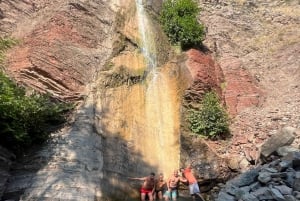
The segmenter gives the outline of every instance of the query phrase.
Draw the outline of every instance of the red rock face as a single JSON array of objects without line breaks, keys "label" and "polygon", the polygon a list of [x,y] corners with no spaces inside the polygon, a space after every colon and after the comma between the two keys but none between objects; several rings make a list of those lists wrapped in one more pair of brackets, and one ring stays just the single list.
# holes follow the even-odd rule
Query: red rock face
[{"label": "red rock face", "polygon": [[[190,78],[189,79],[189,87],[185,91],[183,104],[188,108],[195,106],[202,101],[203,94],[211,90],[215,90],[221,98],[223,102],[222,91],[221,87],[224,82],[224,76],[221,68],[209,53],[205,53],[195,49],[192,49],[186,52],[187,59],[186,60],[185,65],[188,70]],[[187,159],[182,153],[182,161],[186,161],[191,160],[192,157],[197,156],[197,160],[204,162],[199,164],[197,170],[197,174],[202,180],[201,182],[206,183],[204,182],[213,183],[213,179],[220,180],[225,180],[231,176],[231,170],[227,166],[227,162],[225,158],[218,155],[218,145],[213,144],[199,138],[192,138],[189,132],[185,132],[183,128],[182,133],[181,146],[189,153],[192,146],[192,152],[188,154]],[[207,190],[201,187],[203,192]],[[213,176],[208,179],[207,175]],[[213,177],[218,174],[217,179]]]},{"label": "red rock face", "polygon": [[220,67],[212,58],[210,54],[207,54],[195,49],[192,49],[186,52],[188,59],[187,57],[186,65],[191,75],[191,86],[187,89],[186,93],[185,98],[188,102],[193,101],[200,102],[204,93],[208,91],[214,89],[221,97],[221,84],[224,79],[222,71]]},{"label": "red rock face", "polygon": [[[190,87],[186,90],[185,99],[189,106],[193,106],[194,103],[198,103],[202,100],[202,95],[206,92],[213,89],[219,94],[227,108],[227,110],[232,118],[247,108],[259,105],[262,96],[262,92],[257,86],[251,75],[244,69],[238,59],[234,58],[229,58],[220,60],[220,66],[213,59],[211,55],[193,49],[187,52],[187,57],[186,65],[189,71],[191,77],[190,82]],[[234,158],[234,161],[229,160],[229,163],[234,163],[228,166],[234,169],[246,169],[249,161],[254,161],[257,157],[257,148],[250,143],[258,143],[259,138],[253,139],[254,135],[241,135],[235,134],[232,141],[232,145],[229,150],[230,150],[231,154],[236,154],[236,157],[228,157],[228,159]],[[205,142],[208,144],[209,152],[218,153],[223,153],[220,155],[213,156],[216,158],[223,158],[222,154],[227,153],[228,149],[223,149],[218,142],[210,141]],[[212,170],[221,174],[227,172],[222,179],[225,179],[229,170],[225,168],[221,169],[216,168]],[[239,153],[244,153],[247,160],[246,162],[241,156],[237,157]],[[239,147],[243,147],[242,151]],[[222,167],[220,163],[218,167]]]},{"label": "red rock face", "polygon": [[[105,41],[112,36],[112,25],[114,13],[103,5],[96,8],[88,4],[82,4],[70,3],[63,1],[51,2],[45,6],[40,2],[41,6],[37,5],[39,9],[35,10],[31,9],[29,15],[23,18],[19,17],[19,23],[12,30],[12,35],[20,41],[20,45],[13,48],[8,55],[8,62],[7,71],[17,82],[41,92],[48,93],[61,100],[79,100],[84,94],[84,88],[95,78],[96,72],[105,62],[106,58],[110,55],[110,45],[104,46]],[[9,14],[9,5],[5,12]]]},{"label": "red rock face", "polygon": [[189,58],[187,62],[189,69],[192,73],[193,79],[198,79],[207,84],[208,85],[215,87],[221,83],[223,79],[222,71],[221,70],[219,66],[212,58],[210,54],[206,54],[202,52],[195,49],[192,49],[187,52],[187,54]]},{"label": "red rock face", "polygon": [[186,64],[192,78],[192,83],[185,96],[188,101],[201,101],[201,98],[204,93],[212,89],[216,91],[223,100],[230,115],[234,116],[246,108],[259,105],[262,93],[251,76],[246,70],[242,68],[241,63],[237,58],[230,58],[220,60],[220,65],[214,61],[211,55],[202,52],[195,49],[191,49],[187,53],[188,58]]},{"label": "red rock face", "polygon": [[63,15],[57,15],[51,19],[49,23],[43,25],[37,28],[23,39],[21,46],[15,47],[9,56],[9,65],[8,70],[13,77],[19,82],[31,87],[39,91],[45,92],[49,92],[60,99],[76,99],[80,98],[79,92],[83,90],[83,84],[90,80],[86,74],[85,74],[76,68],[81,66],[75,63],[77,59],[72,59],[73,55],[75,56],[76,52],[71,51],[67,52],[66,49],[68,43],[81,48],[90,46],[86,40],[85,42],[78,32]]},{"label": "red rock face", "polygon": [[247,70],[243,69],[240,61],[237,58],[229,57],[221,60],[220,64],[224,74],[225,82],[225,89],[223,93],[225,101],[228,111],[231,116],[234,116],[246,108],[254,106],[258,106],[262,97],[262,92],[257,86],[253,78]]}]

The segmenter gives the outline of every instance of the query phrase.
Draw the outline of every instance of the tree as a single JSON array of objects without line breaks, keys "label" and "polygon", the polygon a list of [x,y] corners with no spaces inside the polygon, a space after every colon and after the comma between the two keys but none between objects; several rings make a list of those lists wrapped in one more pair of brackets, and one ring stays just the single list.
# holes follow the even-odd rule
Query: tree
[{"label": "tree", "polygon": [[200,45],[204,37],[204,27],[198,22],[197,17],[200,11],[200,9],[195,1],[191,0],[167,0],[163,2],[160,20],[164,30],[170,40],[174,44],[179,43],[183,47],[187,47],[195,45]]}]

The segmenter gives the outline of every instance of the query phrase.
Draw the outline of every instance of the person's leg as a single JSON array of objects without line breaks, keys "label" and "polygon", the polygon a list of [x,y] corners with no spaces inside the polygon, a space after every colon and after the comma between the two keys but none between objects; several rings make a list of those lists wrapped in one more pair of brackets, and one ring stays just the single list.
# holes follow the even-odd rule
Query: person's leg
[{"label": "person's leg", "polygon": [[200,197],[202,201],[205,201],[201,194],[200,193],[196,193],[198,194],[196,195]]},{"label": "person's leg", "polygon": [[141,193],[141,201],[145,201],[146,194],[145,193]]},{"label": "person's leg", "polygon": [[176,201],[177,199],[177,190],[175,189],[176,190],[172,190],[171,197],[172,195],[172,201]]},{"label": "person's leg", "polygon": [[201,194],[200,191],[200,189],[198,183],[195,183],[193,186],[193,192],[196,198],[197,195],[200,199],[201,198],[202,201],[204,201],[204,199]]},{"label": "person's leg", "polygon": [[156,195],[156,199],[162,201],[163,199],[163,192],[162,191],[158,191]]},{"label": "person's leg", "polygon": [[152,192],[149,192],[148,195],[149,201],[153,201],[153,196]]},{"label": "person's leg", "polygon": [[189,187],[190,194],[191,196],[193,201],[195,201],[195,195],[194,191],[195,191],[194,187],[195,185],[194,184],[190,184]]},{"label": "person's leg", "polygon": [[171,195],[169,191],[166,191],[163,196],[165,199],[165,201],[169,201],[170,199],[170,195]]},{"label": "person's leg", "polygon": [[155,190],[153,194],[153,199],[154,201],[158,200],[158,194]]},{"label": "person's leg", "polygon": [[198,183],[193,183],[195,184],[190,184],[189,187],[190,193],[194,201],[195,199],[196,201],[196,196],[201,198],[202,201],[205,201],[200,192],[200,191]]}]

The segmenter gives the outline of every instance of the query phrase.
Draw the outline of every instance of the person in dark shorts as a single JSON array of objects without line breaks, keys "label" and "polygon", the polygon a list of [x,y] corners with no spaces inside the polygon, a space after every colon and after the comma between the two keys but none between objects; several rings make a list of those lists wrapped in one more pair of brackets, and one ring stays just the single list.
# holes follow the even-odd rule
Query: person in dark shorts
[{"label": "person in dark shorts", "polygon": [[154,200],[158,200],[162,201],[163,199],[163,195],[166,190],[167,187],[166,182],[164,179],[164,177],[162,173],[160,175],[159,173],[159,177],[156,181],[154,195]]}]

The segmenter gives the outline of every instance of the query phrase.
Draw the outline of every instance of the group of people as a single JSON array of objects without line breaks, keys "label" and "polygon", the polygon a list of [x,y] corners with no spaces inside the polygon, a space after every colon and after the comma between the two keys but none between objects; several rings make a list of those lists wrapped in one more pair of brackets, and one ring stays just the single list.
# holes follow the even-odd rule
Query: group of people
[{"label": "group of people", "polygon": [[178,197],[178,187],[180,182],[185,183],[183,184],[188,184],[190,193],[194,201],[196,196],[200,197],[204,201],[203,197],[201,196],[199,187],[196,179],[192,172],[192,163],[185,168],[180,168],[179,170],[175,170],[171,176],[165,181],[163,174],[160,174],[158,179],[155,178],[155,173],[150,173],[150,175],[145,177],[137,177],[133,178],[131,177],[128,179],[143,181],[140,191],[141,195],[141,201],[145,201],[147,196],[150,201],[159,200],[172,201],[176,201]]}]

